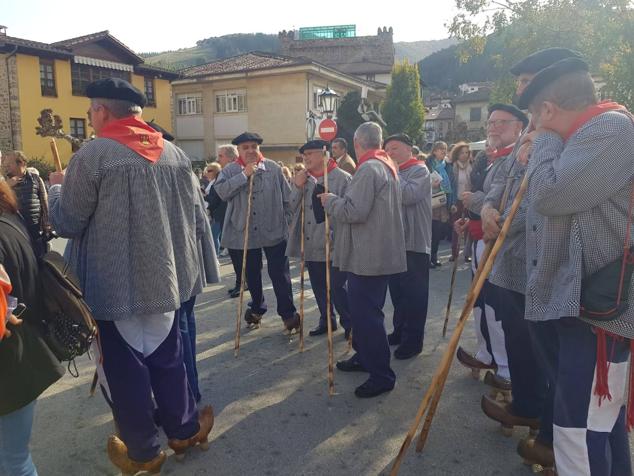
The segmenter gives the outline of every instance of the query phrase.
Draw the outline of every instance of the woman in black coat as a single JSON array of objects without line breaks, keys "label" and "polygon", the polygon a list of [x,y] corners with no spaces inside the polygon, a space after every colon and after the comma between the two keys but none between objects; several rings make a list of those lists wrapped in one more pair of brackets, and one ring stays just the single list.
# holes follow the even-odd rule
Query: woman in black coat
[{"label": "woman in black coat", "polygon": [[[0,474],[37,475],[30,455],[29,444],[33,420],[35,401],[46,389],[63,375],[64,370],[41,336],[38,320],[40,313],[37,262],[25,229],[17,213],[17,206],[14,194],[4,180],[0,182],[0,266],[6,271],[12,288],[11,295],[26,306],[19,325],[12,324],[13,318],[7,325],[7,330],[0,341]],[[5,321],[8,316],[0,316]]]}]

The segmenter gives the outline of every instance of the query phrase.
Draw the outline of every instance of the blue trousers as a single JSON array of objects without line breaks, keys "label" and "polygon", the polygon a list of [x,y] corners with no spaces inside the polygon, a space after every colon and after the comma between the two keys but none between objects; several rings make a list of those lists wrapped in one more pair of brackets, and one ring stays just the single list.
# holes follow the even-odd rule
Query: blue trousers
[{"label": "blue trousers", "polygon": [[196,326],[194,310],[196,295],[189,300],[182,304],[180,309],[176,311],[176,316],[180,330],[183,347],[183,357],[187,375],[188,382],[196,401],[199,402],[202,398],[199,390],[197,366],[196,363]]},{"label": "blue trousers", "polygon": [[497,316],[501,318],[512,386],[512,405],[515,415],[530,418],[540,418],[544,408],[548,387],[545,375],[535,356],[528,323],[524,318],[525,310],[525,298],[523,294],[499,287],[491,283],[488,291],[492,298],[491,302]]},{"label": "blue trousers", "polygon": [[212,234],[216,252],[216,256],[219,256],[220,250],[220,242],[222,234],[222,228],[223,224],[212,219],[211,228]]},{"label": "blue trousers", "polygon": [[394,388],[396,377],[390,366],[390,350],[384,325],[384,316],[383,309],[385,302],[389,280],[389,276],[364,276],[348,273],[348,298],[353,331],[353,345],[360,363],[370,375],[369,380],[381,387],[388,388]]},{"label": "blue trousers", "polygon": [[389,281],[390,294],[394,308],[393,320],[394,332],[399,338],[402,345],[422,348],[428,307],[429,275],[429,255],[425,253],[419,253],[407,251],[407,271],[390,276]]},{"label": "blue trousers", "polygon": [[[345,286],[347,279],[347,273],[341,271],[336,267],[330,266],[331,290],[331,316],[334,322],[333,302],[336,310],[340,318],[340,324],[346,329],[350,329],[350,314],[348,306],[348,298]],[[314,293],[320,313],[320,325],[327,326],[326,289],[326,263],[322,262],[306,261],[306,264],[312,288]]]},{"label": "blue trousers", "polygon": [[103,392],[112,409],[122,439],[127,446],[130,458],[137,461],[150,461],[160,452],[160,443],[158,430],[155,424],[155,401],[162,427],[168,438],[188,439],[199,431],[198,414],[194,397],[188,385],[184,363],[182,342],[177,319],[175,319],[166,338],[150,355],[145,356],[128,344],[112,321],[97,321],[99,332],[100,350],[102,354],[102,365],[105,381],[101,382]]},{"label": "blue trousers", "polygon": [[[262,286],[262,255],[263,249],[267,259],[267,270],[272,283],[277,302],[277,311],[284,321],[292,318],[296,311],[293,301],[292,290],[288,258],[285,256],[286,246],[285,240],[278,244],[270,247],[251,249],[247,251],[246,277],[251,297],[251,311],[257,314],[265,314],[267,309]],[[242,264],[242,250],[230,250],[234,266],[241,268]]]},{"label": "blue trousers", "polygon": [[34,401],[24,407],[9,414],[0,417],[0,474],[11,476],[37,476],[37,472],[32,460],[29,447],[34,415],[35,401]]},{"label": "blue trousers", "polygon": [[[611,397],[599,403],[594,391],[597,356],[597,337],[591,326],[575,318],[565,318],[560,320],[535,323],[539,328],[536,333],[531,326],[532,334],[540,338],[536,353],[542,361],[552,389],[553,406],[550,431],[552,435],[558,474],[564,476],[632,476],[631,458],[625,419],[625,404],[627,396],[627,377],[629,350],[629,342],[608,337],[606,346],[609,365],[608,381]],[[542,438],[543,427],[538,438]],[[542,426],[547,423],[542,419]]]}]

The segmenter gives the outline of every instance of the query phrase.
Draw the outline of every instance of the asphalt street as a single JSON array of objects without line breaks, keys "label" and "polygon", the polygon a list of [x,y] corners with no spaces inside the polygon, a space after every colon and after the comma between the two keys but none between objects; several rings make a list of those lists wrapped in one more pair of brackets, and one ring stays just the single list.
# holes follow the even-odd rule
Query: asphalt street
[{"label": "asphalt street", "polygon": [[[298,337],[283,336],[281,319],[275,314],[275,297],[265,271],[265,293],[269,308],[260,330],[243,331],[239,357],[235,359],[233,349],[237,300],[228,298],[227,291],[234,283],[233,271],[227,257],[221,259],[223,282],[206,288],[196,304],[198,366],[203,403],[213,404],[216,419],[208,452],[190,451],[183,463],[177,462],[171,453],[161,473],[167,475],[372,475],[388,473],[418,406],[445,349],[464,300],[471,277],[469,266],[460,261],[448,338],[441,336],[451,272],[446,246],[440,254],[445,265],[430,272],[430,303],[423,354],[408,361],[391,360],[397,376],[397,386],[393,391],[374,399],[360,400],[353,395],[354,388],[365,380],[365,374],[347,374],[335,371],[335,395],[329,398],[327,384],[327,343],[325,337],[306,337],[305,351],[300,354]],[[511,438],[503,437],[498,425],[488,419],[480,409],[480,398],[488,389],[457,362],[453,364],[424,453],[419,454],[411,447],[401,468],[401,475],[531,475],[515,452],[517,441],[527,433],[517,429]],[[86,475],[119,475],[106,456],[106,440],[114,428],[109,408],[100,394],[88,397],[94,365],[85,355],[78,361],[79,379],[68,374],[38,399],[32,444],[33,457],[41,476]],[[306,277],[306,332],[319,321],[316,305]],[[347,346],[341,329],[334,334],[335,358],[345,358]],[[472,322],[466,328],[461,344],[469,350],[476,348]],[[299,301],[299,263],[290,263],[297,305]],[[388,296],[385,308],[387,330],[391,329],[392,307]]]}]

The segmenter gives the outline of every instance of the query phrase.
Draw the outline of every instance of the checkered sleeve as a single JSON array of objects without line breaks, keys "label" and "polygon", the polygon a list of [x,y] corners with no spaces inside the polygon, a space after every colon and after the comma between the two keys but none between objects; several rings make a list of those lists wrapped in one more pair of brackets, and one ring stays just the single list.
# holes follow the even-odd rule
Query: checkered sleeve
[{"label": "checkered sleeve", "polygon": [[535,184],[535,210],[545,216],[565,216],[589,210],[606,201],[626,186],[631,179],[633,167],[632,152],[634,148],[634,132],[631,120],[622,114],[612,114],[608,117],[593,121],[593,134],[587,134],[583,127],[575,134],[578,140],[572,141],[564,148],[564,142],[556,133],[546,132],[539,135],[534,144],[534,149],[529,167],[531,182]]}]

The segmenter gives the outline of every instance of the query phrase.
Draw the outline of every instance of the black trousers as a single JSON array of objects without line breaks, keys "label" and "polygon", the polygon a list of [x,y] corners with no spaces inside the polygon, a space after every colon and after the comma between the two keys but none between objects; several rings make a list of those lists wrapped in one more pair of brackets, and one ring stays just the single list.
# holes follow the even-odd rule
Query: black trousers
[{"label": "black trousers", "polygon": [[[284,321],[292,318],[296,311],[294,306],[288,258],[285,256],[286,242],[285,240],[271,247],[252,249],[247,250],[246,279],[251,297],[251,311],[256,314],[265,314],[267,309],[262,286],[262,253],[264,250],[267,260],[267,270],[272,283],[277,302],[277,311]],[[241,268],[243,250],[230,249],[229,252],[235,265]]]},{"label": "black trousers", "polygon": [[[340,324],[346,329],[350,329],[350,314],[348,306],[348,298],[345,286],[347,279],[347,273],[340,271],[339,268],[330,266],[331,290],[331,316],[334,322],[334,313],[332,309],[333,304],[340,318]],[[317,303],[320,313],[320,325],[327,326],[326,289],[326,263],[322,262],[306,261],[306,264],[311,284]]]},{"label": "black trousers", "polygon": [[428,307],[429,277],[429,265],[430,259],[429,254],[407,251],[407,271],[389,277],[389,289],[394,308],[393,321],[395,335],[400,336],[401,344],[422,348]]},{"label": "black trousers", "polygon": [[540,418],[543,412],[548,389],[545,374],[535,354],[528,322],[524,319],[525,309],[525,298],[523,294],[499,287],[490,283],[489,291],[492,295],[492,306],[495,310],[496,316],[500,316],[505,336],[505,342],[512,385],[513,408],[516,414],[524,417],[535,418]]},{"label": "black trousers", "polygon": [[439,244],[442,239],[446,237],[449,225],[438,220],[432,220],[432,232],[431,255],[431,261],[433,262],[437,261],[437,255]]}]

